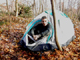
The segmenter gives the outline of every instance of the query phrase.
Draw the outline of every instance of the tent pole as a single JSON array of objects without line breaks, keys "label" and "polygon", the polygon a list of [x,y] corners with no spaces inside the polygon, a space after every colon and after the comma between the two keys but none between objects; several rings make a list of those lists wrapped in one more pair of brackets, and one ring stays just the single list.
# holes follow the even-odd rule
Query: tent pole
[{"label": "tent pole", "polygon": [[51,0],[51,4],[53,17],[54,23],[54,31],[55,41],[60,51],[61,50],[62,52],[62,47],[60,45],[58,41],[57,31],[56,22],[56,18],[55,11],[54,0]]}]

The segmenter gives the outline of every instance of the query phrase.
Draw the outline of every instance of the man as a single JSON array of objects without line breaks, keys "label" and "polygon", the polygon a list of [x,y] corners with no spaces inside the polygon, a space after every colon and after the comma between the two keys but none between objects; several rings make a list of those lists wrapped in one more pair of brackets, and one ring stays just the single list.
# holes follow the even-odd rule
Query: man
[{"label": "man", "polygon": [[49,36],[52,32],[52,28],[50,24],[50,22],[49,24],[46,16],[44,16],[41,18],[41,22],[43,22],[39,24],[31,29],[31,34],[34,39],[34,40],[38,40],[44,38],[42,37]]}]

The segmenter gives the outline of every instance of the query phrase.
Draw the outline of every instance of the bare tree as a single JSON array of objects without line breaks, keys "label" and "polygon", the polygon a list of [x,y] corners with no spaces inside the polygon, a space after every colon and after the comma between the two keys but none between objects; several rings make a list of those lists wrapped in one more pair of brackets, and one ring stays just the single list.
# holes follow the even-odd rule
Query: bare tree
[{"label": "bare tree", "polygon": [[77,3],[77,16],[80,12],[80,1],[78,0]]},{"label": "bare tree", "polygon": [[7,12],[9,12],[8,4],[8,0],[6,0]]},{"label": "bare tree", "polygon": [[59,10],[62,11],[62,4],[61,0],[59,0]]},{"label": "bare tree", "polygon": [[18,0],[15,1],[16,13],[16,17],[18,17]]},{"label": "bare tree", "polygon": [[70,8],[68,8],[70,12],[71,19],[73,19],[74,15],[75,9],[76,0],[72,1],[73,0],[69,0],[69,6],[68,7]]},{"label": "bare tree", "polygon": [[55,37],[55,41],[59,49],[62,51],[62,49],[58,41],[57,31],[57,27],[55,26],[57,25],[56,22],[56,18],[55,11],[54,0],[51,0],[52,11],[53,15],[54,25],[54,32],[55,36],[54,34]]},{"label": "bare tree", "polygon": [[63,0],[62,5],[62,12],[64,12],[64,0]]},{"label": "bare tree", "polygon": [[14,12],[15,8],[15,0],[12,0],[10,1],[11,5],[10,3],[11,8],[11,12]]},{"label": "bare tree", "polygon": [[42,2],[43,1],[39,0],[40,4],[39,2],[40,6],[39,4],[39,13],[43,12],[42,11]]},{"label": "bare tree", "polygon": [[42,4],[41,2],[42,6],[42,12],[45,10],[44,5],[45,5],[45,1],[43,0]]},{"label": "bare tree", "polygon": [[79,21],[80,19],[80,1],[78,0],[77,3],[77,14]]},{"label": "bare tree", "polygon": [[36,5],[35,7],[36,3],[35,5],[35,0],[34,0],[33,7],[33,13],[35,18],[36,14],[36,7],[35,9]]},{"label": "bare tree", "polygon": [[56,9],[58,9],[58,8],[57,5],[58,7],[56,0],[54,0]]},{"label": "bare tree", "polygon": [[42,2],[43,6],[43,11],[49,10],[48,9],[48,2],[50,1],[46,0],[43,0],[43,4]]}]

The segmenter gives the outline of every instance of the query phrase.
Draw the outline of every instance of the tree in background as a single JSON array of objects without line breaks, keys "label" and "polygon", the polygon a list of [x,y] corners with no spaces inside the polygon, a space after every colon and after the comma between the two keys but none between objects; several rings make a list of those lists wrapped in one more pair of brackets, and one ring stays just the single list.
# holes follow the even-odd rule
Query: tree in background
[{"label": "tree in background", "polygon": [[7,12],[9,12],[8,4],[8,0],[6,0]]},{"label": "tree in background", "polygon": [[[41,13],[42,13],[43,11],[50,10],[51,9],[50,2],[49,0],[5,0],[6,3],[5,4],[0,4],[0,10],[1,12],[0,13],[5,14],[5,15],[8,15],[6,14],[6,11],[11,13],[10,14],[12,14],[18,16],[18,14],[19,14],[19,16],[22,16],[25,15],[25,18],[26,16],[30,16],[30,15],[28,15],[29,13],[26,12],[27,11],[26,8],[24,9],[24,8],[20,8],[20,7],[18,8],[19,3],[20,5],[25,5],[27,8],[32,9],[29,11],[34,12],[30,14],[33,14],[35,17]],[[59,10],[65,13],[66,15],[68,15],[71,19],[73,19],[73,17],[76,17],[77,16],[79,18],[79,15],[80,15],[80,1],[79,0],[55,0],[55,5],[57,10]],[[22,15],[22,12],[20,12],[20,10],[26,10],[25,12],[28,14],[24,14]],[[75,9],[75,6],[77,6],[77,8]],[[15,13],[14,13],[14,10],[15,10]],[[18,13],[18,10],[19,10],[19,13]],[[2,13],[3,11],[4,13]],[[9,2],[11,2],[9,3]],[[6,4],[6,6],[5,5]],[[30,8],[29,7],[30,7]]]},{"label": "tree in background", "polygon": [[78,0],[77,3],[77,15],[80,22],[80,1]]},{"label": "tree in background", "polygon": [[34,2],[33,5],[33,12],[35,18],[36,15],[36,7],[35,0],[32,2]]},{"label": "tree in background", "polygon": [[59,10],[62,11],[62,4],[61,0],[59,0]]},{"label": "tree in background", "polygon": [[64,12],[64,0],[63,0],[62,5],[62,12]]},{"label": "tree in background", "polygon": [[42,3],[42,2],[43,1],[39,0],[39,14],[42,13],[43,8]]},{"label": "tree in background", "polygon": [[18,0],[16,0],[15,3],[15,4],[16,10],[15,8],[16,12],[16,17],[18,17]]},{"label": "tree in background", "polygon": [[11,7],[11,12],[14,12],[15,8],[15,0],[11,0],[10,4],[11,3],[10,5]]}]

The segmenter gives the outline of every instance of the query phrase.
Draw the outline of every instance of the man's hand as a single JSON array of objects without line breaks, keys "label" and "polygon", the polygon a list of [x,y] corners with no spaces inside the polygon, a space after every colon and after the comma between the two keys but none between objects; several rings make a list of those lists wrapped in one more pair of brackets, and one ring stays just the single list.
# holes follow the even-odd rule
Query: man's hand
[{"label": "man's hand", "polygon": [[33,38],[36,40],[41,36],[39,35],[33,35]]}]

